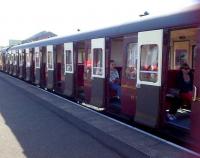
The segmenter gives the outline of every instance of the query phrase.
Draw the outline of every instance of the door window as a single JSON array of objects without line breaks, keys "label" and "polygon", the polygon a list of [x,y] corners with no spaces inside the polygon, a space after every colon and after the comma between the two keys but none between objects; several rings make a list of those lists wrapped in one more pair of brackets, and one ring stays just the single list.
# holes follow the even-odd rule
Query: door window
[{"label": "door window", "polygon": [[48,62],[47,60],[48,64],[48,69],[52,69],[53,67],[53,61],[52,63],[53,59],[52,61],[53,57],[53,52],[52,51],[48,51]]},{"label": "door window", "polygon": [[84,58],[85,53],[84,50],[80,50],[78,53],[78,64],[83,64],[85,59]]},{"label": "door window", "polygon": [[141,81],[144,81],[156,83],[158,79],[158,46],[155,44],[151,44],[147,45],[143,45],[141,46],[140,63],[140,72],[139,77]]},{"label": "door window", "polygon": [[17,65],[16,57],[16,53],[14,51],[13,60],[13,65]]},{"label": "door window", "polygon": [[13,54],[10,54],[10,64],[14,63],[13,62]]},{"label": "door window", "polygon": [[84,67],[85,75],[85,77],[84,75],[85,79],[91,79],[91,65],[92,67],[91,62],[91,49],[88,49],[88,52],[86,54],[84,63],[85,67],[84,65],[85,69]]},{"label": "door window", "polygon": [[125,75],[126,73],[126,78],[129,79],[136,79],[137,70],[137,66],[135,65],[137,65],[136,60],[137,62],[137,44],[135,43],[129,43],[127,46],[127,51],[126,49],[127,53],[126,68]]},{"label": "door window", "polygon": [[47,48],[47,69],[50,70],[54,70],[54,66],[53,53],[53,45],[48,45]]},{"label": "door window", "polygon": [[30,67],[30,53],[28,49],[26,51],[26,67]]},{"label": "door window", "polygon": [[22,66],[22,52],[23,51],[19,50],[19,66]]},{"label": "door window", "polygon": [[71,50],[65,50],[65,73],[72,73],[73,71],[73,55]]},{"label": "door window", "polygon": [[93,77],[100,78],[105,78],[105,38],[99,38],[97,39],[92,39],[91,42],[92,50],[91,48],[92,52],[91,52],[92,54],[92,79]]},{"label": "door window", "polygon": [[65,71],[64,69],[65,73],[74,73],[74,63],[73,59],[74,61],[73,48],[73,42],[69,42],[71,43],[64,43],[64,63],[65,67],[64,65]]},{"label": "door window", "polygon": [[35,64],[36,68],[40,68],[40,55],[39,48],[35,48]]},{"label": "door window", "polygon": [[101,48],[97,48],[93,49],[93,75],[101,77],[102,75],[103,77],[103,53]]}]

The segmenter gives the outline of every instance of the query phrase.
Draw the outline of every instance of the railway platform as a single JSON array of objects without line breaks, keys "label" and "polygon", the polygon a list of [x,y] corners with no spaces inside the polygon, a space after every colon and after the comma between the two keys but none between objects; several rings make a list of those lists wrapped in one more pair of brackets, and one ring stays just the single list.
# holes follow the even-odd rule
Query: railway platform
[{"label": "railway platform", "polygon": [[[200,157],[200,154],[177,145],[152,135],[148,133],[113,119],[61,97],[20,80],[0,72],[0,121],[3,119],[8,129],[9,127],[21,146],[21,150],[24,152],[23,157],[68,157],[72,158],[75,157],[79,158],[84,157],[104,157],[115,158],[119,157],[128,158],[196,158]],[[3,145],[0,157],[22,157],[17,155],[14,151],[16,148],[11,142]],[[0,123],[0,133],[7,132]],[[0,138],[4,136],[4,134],[0,134]],[[41,139],[46,136],[45,140]],[[49,121],[53,121],[53,123],[49,123]],[[42,117],[48,115],[48,117]],[[4,139],[6,140],[6,135]]]}]

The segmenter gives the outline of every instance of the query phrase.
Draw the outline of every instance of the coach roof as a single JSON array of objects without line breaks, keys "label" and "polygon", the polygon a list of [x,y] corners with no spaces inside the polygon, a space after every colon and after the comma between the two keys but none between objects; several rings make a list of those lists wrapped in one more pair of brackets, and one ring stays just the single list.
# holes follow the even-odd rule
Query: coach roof
[{"label": "coach roof", "polygon": [[125,34],[137,32],[142,31],[152,30],[164,28],[176,27],[180,25],[182,26],[195,25],[199,25],[200,21],[199,22],[200,16],[200,8],[199,5],[196,9],[178,13],[177,14],[169,15],[161,17],[153,18],[134,22],[117,26],[107,28],[98,30],[96,31],[87,32],[73,35],[61,37],[55,37],[39,41],[24,44],[15,46],[9,49],[21,49],[39,47],[49,45],[56,45],[68,42],[78,41],[96,38],[107,37],[112,37],[119,36]]}]

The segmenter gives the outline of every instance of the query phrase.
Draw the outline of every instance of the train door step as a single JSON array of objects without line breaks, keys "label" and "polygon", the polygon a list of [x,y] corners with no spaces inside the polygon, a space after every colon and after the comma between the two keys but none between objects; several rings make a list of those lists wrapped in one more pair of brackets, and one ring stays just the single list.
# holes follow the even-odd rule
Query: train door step
[{"label": "train door step", "polygon": [[181,128],[185,129],[186,130],[190,130],[190,119],[189,118],[185,118],[183,119],[179,119],[171,120],[167,121],[168,124]]},{"label": "train door step", "polygon": [[192,113],[188,110],[183,109],[179,109],[176,115],[176,119],[172,120],[168,120],[167,118],[167,124],[168,124],[177,128],[181,128],[187,131],[191,130],[190,129],[191,122],[190,117],[190,113]]}]

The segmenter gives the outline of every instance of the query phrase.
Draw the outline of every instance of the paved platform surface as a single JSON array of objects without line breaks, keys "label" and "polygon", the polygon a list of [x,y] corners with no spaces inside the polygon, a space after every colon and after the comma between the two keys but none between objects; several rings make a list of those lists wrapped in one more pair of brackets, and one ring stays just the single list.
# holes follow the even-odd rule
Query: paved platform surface
[{"label": "paved platform surface", "polygon": [[32,158],[100,158],[145,158],[149,157],[160,158],[195,158],[199,156],[197,154],[186,150],[156,138],[141,131],[123,124],[119,122],[101,115],[86,108],[77,105],[64,99],[49,93],[3,73],[0,73],[0,158],[21,158],[25,157]]}]

